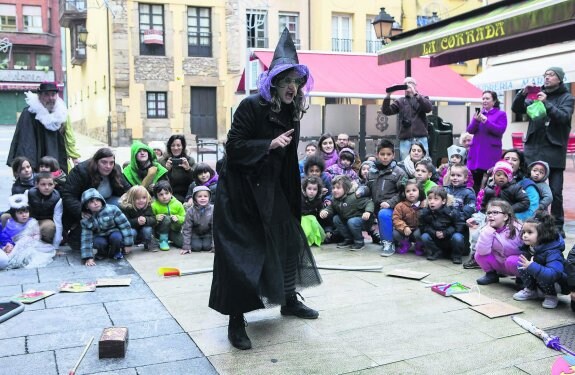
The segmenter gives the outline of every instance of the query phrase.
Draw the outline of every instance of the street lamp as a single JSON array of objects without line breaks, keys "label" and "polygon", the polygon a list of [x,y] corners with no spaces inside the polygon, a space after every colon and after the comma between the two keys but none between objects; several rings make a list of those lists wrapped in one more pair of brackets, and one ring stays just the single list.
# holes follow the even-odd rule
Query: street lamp
[{"label": "street lamp", "polygon": [[382,41],[382,44],[386,44],[385,40],[391,36],[392,29],[394,22],[394,18],[386,12],[384,7],[382,7],[378,16],[373,20],[372,24],[375,31],[376,37]]},{"label": "street lamp", "polygon": [[87,43],[88,33],[87,29],[84,27],[79,27],[78,36],[78,41],[79,41],[83,44],[94,49],[97,49],[97,45],[95,44],[89,44]]}]

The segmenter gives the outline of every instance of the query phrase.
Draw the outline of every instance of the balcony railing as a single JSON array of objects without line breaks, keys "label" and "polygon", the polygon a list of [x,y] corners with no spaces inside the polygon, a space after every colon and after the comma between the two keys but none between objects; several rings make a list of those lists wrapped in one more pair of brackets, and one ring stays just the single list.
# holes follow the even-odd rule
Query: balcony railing
[{"label": "balcony railing", "polygon": [[379,40],[366,40],[366,53],[377,53],[382,47],[382,42]]},{"label": "balcony railing", "polygon": [[76,21],[85,21],[87,14],[87,0],[59,0],[59,5],[60,11],[59,18],[60,26],[68,28]]},{"label": "balcony railing", "polygon": [[352,39],[344,39],[332,38],[332,51],[337,52],[350,52],[352,51],[353,41]]}]

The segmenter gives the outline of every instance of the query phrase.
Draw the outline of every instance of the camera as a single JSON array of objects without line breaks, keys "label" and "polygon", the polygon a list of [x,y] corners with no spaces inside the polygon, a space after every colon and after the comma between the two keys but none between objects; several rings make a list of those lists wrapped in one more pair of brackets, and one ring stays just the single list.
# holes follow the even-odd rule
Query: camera
[{"label": "camera", "polygon": [[173,157],[169,159],[172,161],[172,165],[174,166],[178,166],[182,164],[182,162],[181,158],[173,158]]}]

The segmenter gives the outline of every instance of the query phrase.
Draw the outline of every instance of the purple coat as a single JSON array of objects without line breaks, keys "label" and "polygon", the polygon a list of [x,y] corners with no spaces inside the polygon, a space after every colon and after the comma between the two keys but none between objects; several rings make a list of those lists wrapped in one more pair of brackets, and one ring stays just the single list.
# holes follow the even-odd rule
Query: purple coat
[{"label": "purple coat", "polygon": [[470,170],[482,169],[487,170],[492,167],[497,161],[501,159],[502,151],[502,138],[507,126],[507,117],[505,112],[497,108],[492,108],[486,115],[487,119],[485,123],[482,123],[473,118],[467,128],[467,132],[473,134],[473,140],[469,150],[467,161],[467,165]]}]

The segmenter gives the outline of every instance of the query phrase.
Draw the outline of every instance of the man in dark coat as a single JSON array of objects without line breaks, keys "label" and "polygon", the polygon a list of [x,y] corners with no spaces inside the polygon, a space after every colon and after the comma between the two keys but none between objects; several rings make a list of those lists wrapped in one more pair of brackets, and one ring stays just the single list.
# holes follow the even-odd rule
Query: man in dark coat
[{"label": "man in dark coat", "polygon": [[[550,67],[544,73],[545,84],[536,97],[545,105],[546,116],[535,119],[530,119],[525,139],[524,152],[526,163],[530,164],[538,160],[546,161],[550,166],[549,183],[553,197],[553,201],[551,205],[551,213],[554,217],[558,231],[564,236],[564,216],[562,191],[563,187],[563,175],[566,165],[566,154],[569,135],[571,128],[571,119],[574,108],[574,98],[563,83],[565,74],[561,67]],[[526,97],[533,85],[528,85],[515,96],[512,106],[513,113],[525,114],[528,106],[532,104],[533,100]]]},{"label": "man in dark coat", "polygon": [[422,143],[429,154],[427,120],[426,114],[432,111],[433,106],[428,96],[423,96],[418,92],[415,79],[411,77],[405,77],[404,84],[408,87],[405,91],[405,96],[392,102],[391,99],[391,92],[387,93],[382,106],[382,113],[387,116],[398,114],[399,118],[399,132],[398,137],[400,141],[400,160],[404,160],[409,154],[411,144],[415,141]]},{"label": "man in dark coat", "polygon": [[45,156],[51,156],[57,159],[62,170],[68,172],[66,145],[64,135],[67,117],[67,110],[64,102],[58,95],[58,87],[54,82],[41,83],[37,94],[26,92],[26,101],[28,106],[24,108],[19,118],[13,138],[7,160],[7,164],[9,167],[15,157],[24,156],[28,158],[33,168],[37,171],[40,159]]},{"label": "man in dark coat", "polygon": [[278,43],[270,69],[259,79],[259,93],[243,100],[237,108],[226,142],[226,155],[219,178],[213,218],[215,254],[213,278],[209,306],[223,314],[229,315],[228,338],[233,346],[239,349],[251,349],[251,342],[245,331],[244,313],[271,305],[281,305],[281,314],[313,319],[318,317],[318,312],[306,306],[297,299],[296,288],[320,284],[321,280],[301,226],[301,190],[297,154],[300,126],[299,121],[306,107],[304,92],[310,89],[312,80],[307,67],[298,63],[295,47],[286,28]]}]

